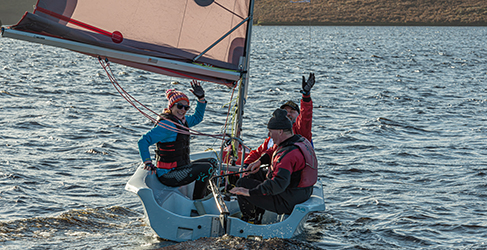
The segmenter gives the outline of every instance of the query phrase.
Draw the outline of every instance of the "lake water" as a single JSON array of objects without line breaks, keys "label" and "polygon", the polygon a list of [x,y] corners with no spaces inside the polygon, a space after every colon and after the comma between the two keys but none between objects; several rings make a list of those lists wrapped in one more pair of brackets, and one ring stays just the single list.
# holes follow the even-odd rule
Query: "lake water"
[{"label": "lake water", "polygon": [[[325,249],[487,249],[487,243],[487,83],[486,27],[253,27],[251,81],[245,114],[243,140],[254,149],[267,135],[266,124],[272,111],[287,100],[300,101],[301,76],[314,72],[318,81],[312,91],[314,105],[313,124],[313,139],[320,166],[319,172],[324,188],[327,210],[314,215],[306,225],[306,232],[295,239]],[[136,144],[139,137],[152,127],[151,123],[119,96],[95,58],[52,47],[2,38],[0,46],[0,249],[155,249],[173,244],[162,240],[144,223],[142,206],[136,195],[123,189],[140,161]],[[112,68],[122,86],[141,102],[160,112],[165,106],[164,90],[176,86],[169,84],[176,79],[113,64]],[[225,87],[210,83],[203,83],[209,103],[204,121],[194,128],[202,132],[218,134],[223,124],[231,91]],[[191,146],[193,152],[219,147],[219,142],[205,137],[194,137]],[[176,88],[187,92],[190,82],[186,80]]]}]

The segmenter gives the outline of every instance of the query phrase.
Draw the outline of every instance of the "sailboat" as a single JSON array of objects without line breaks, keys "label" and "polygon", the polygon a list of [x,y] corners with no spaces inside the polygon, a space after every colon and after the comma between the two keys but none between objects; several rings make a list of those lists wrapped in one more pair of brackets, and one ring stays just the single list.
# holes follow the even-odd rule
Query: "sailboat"
[{"label": "sailboat", "polygon": [[[246,148],[241,137],[243,110],[249,86],[249,66],[254,0],[229,0],[225,1],[205,0],[143,0],[135,2],[128,0],[38,0],[33,13],[26,12],[20,21],[15,25],[2,28],[2,36],[63,48],[134,68],[175,77],[193,79],[215,83],[238,89],[238,97],[236,102],[234,132],[225,140],[231,144],[233,149],[244,149],[243,157],[227,151],[229,159],[223,160],[224,152],[223,142],[220,151],[199,152],[191,154],[191,160],[212,157],[219,160],[220,164],[219,174],[228,171],[239,171]],[[202,200],[191,200],[192,184],[176,188],[165,186],[159,182],[155,175],[151,175],[140,165],[127,183],[125,189],[138,195],[142,203],[147,222],[159,237],[177,242],[197,239],[203,237],[217,237],[226,234],[239,237],[290,238],[302,232],[304,223],[311,213],[325,210],[322,185],[318,182],[315,186],[311,198],[303,203],[297,205],[289,216],[266,211],[260,225],[246,223],[239,218],[239,207],[235,196],[224,196],[221,192],[221,178],[215,178],[211,180],[212,195]]]}]

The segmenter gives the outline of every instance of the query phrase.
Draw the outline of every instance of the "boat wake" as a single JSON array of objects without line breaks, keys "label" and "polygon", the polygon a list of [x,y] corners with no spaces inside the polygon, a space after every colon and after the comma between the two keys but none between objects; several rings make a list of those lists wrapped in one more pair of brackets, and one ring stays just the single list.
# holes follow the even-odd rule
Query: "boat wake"
[{"label": "boat wake", "polygon": [[319,248],[309,243],[293,239],[283,239],[277,238],[265,239],[255,238],[251,239],[226,235],[216,238],[213,237],[209,238],[207,237],[192,241],[188,241],[165,247],[162,249],[169,250],[192,250],[215,249],[225,249],[229,250],[238,249],[252,249],[271,250],[275,249],[304,250],[314,250]]}]

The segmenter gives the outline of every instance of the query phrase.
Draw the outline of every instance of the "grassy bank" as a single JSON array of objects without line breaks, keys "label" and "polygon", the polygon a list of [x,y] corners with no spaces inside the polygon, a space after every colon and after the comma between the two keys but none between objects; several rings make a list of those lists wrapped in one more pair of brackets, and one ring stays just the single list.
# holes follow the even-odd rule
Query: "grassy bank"
[{"label": "grassy bank", "polygon": [[255,5],[254,23],[261,25],[449,25],[453,26],[462,25],[472,26],[479,25],[487,25],[487,1],[483,0],[311,0],[310,2],[294,3],[288,0],[256,0]]},{"label": "grassy bank", "polygon": [[33,12],[33,6],[36,4],[37,0],[0,0],[0,20],[3,25],[7,25],[16,24],[21,18],[26,11]]},{"label": "grassy bank", "polygon": [[[255,0],[255,6],[254,23],[261,25],[399,25],[449,25],[453,26],[460,25],[474,26],[476,25],[487,26],[487,0],[481,0],[311,0],[310,2],[294,3],[289,0]],[[3,24],[13,24],[17,22],[25,11],[32,11],[36,0],[0,0],[0,19]]]}]

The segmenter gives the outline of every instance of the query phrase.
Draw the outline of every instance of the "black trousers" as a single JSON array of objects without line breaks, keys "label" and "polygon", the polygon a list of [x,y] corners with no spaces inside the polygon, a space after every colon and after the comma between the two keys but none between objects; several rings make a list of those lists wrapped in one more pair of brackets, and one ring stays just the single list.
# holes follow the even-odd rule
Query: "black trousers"
[{"label": "black trousers", "polygon": [[177,167],[169,172],[159,177],[158,178],[161,183],[167,186],[176,187],[188,184],[196,180],[193,195],[194,200],[203,198],[205,197],[209,180],[218,166],[218,161],[213,158],[207,158],[205,159],[200,159],[192,162],[188,165]]},{"label": "black trousers", "polygon": [[[291,214],[295,205],[304,202],[311,196],[313,189],[312,185],[311,187],[301,188],[288,188],[283,192],[279,194],[273,195],[247,196],[238,195],[237,197],[242,214],[242,218],[256,218],[267,210],[280,214]],[[266,171],[261,170],[255,174],[254,174],[240,178],[237,182],[237,187],[243,187],[248,189],[252,189],[256,187],[266,180]]]}]

